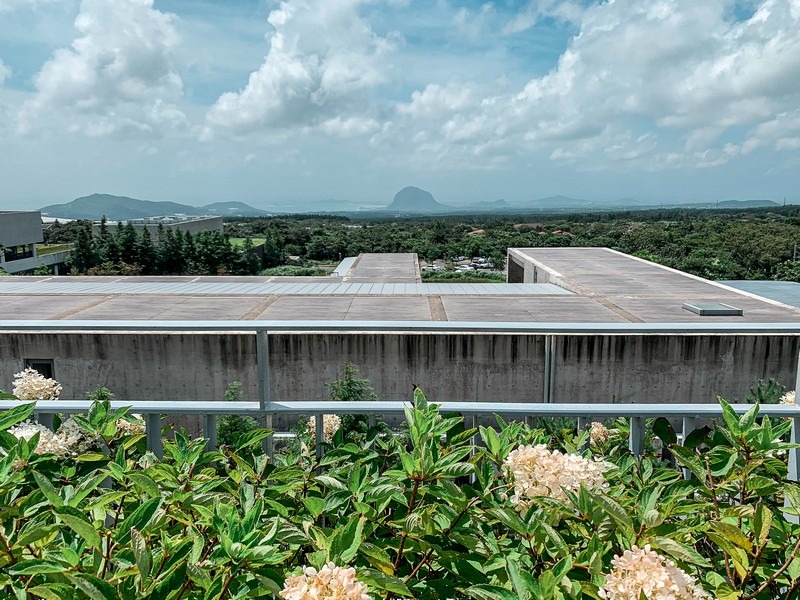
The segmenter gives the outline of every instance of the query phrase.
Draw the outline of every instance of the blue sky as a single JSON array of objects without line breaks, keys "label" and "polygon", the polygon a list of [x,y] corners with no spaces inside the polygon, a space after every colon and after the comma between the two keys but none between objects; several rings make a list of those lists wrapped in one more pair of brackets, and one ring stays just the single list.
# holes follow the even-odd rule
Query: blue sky
[{"label": "blue sky", "polygon": [[387,205],[400,187],[415,185],[431,191],[439,201],[454,205],[501,198],[516,202],[558,194],[597,200],[631,197],[650,202],[764,198],[800,202],[800,0],[619,0],[600,2],[565,0],[498,0],[494,2],[422,0],[0,0],[0,208],[33,208],[97,192],[199,204],[227,200],[290,208],[302,202],[347,199],[368,206]]}]

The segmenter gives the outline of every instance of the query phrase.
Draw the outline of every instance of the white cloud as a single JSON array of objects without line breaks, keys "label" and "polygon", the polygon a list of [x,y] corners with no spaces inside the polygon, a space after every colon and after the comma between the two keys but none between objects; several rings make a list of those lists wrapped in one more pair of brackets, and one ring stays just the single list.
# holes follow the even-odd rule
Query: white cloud
[{"label": "white cloud", "polygon": [[12,70],[6,65],[2,59],[0,59],[0,86],[2,86],[7,79],[11,76]]},{"label": "white cloud", "polygon": [[[486,153],[510,155],[543,151],[556,161],[584,158],[586,165],[615,164],[659,168],[669,165],[708,167],[723,164],[741,153],[714,146],[732,126],[757,127],[800,105],[800,0],[763,0],[749,19],[735,21],[729,0],[618,0],[593,6],[580,13],[580,28],[551,72],[531,80],[516,94],[485,95],[481,100],[472,93],[455,106],[453,92],[434,84],[412,94],[411,102],[400,104],[390,130],[413,140],[420,131],[426,132],[424,149],[436,157],[460,160]],[[566,3],[540,2],[528,6],[530,15],[567,9]],[[795,135],[773,136],[773,148],[792,149]]]},{"label": "white cloud", "polygon": [[346,113],[367,107],[370,91],[385,80],[384,55],[394,47],[395,40],[377,36],[358,12],[366,0],[287,0],[269,14],[268,21],[273,30],[269,36],[269,48],[263,63],[258,70],[250,74],[248,83],[241,91],[223,93],[206,116],[211,130],[225,130],[239,135],[263,128],[284,128],[296,126],[313,126],[337,117],[346,121],[356,115]]},{"label": "white cloud", "polygon": [[160,136],[164,131],[185,128],[186,118],[176,103],[182,95],[182,81],[173,64],[173,53],[179,41],[170,15],[153,8],[153,0],[83,0],[74,25],[79,34],[70,47],[56,50],[34,78],[36,90],[34,97],[23,105],[19,117],[20,131],[27,132],[40,128],[60,128],[93,136],[117,135]]},{"label": "white cloud", "polygon": [[576,24],[580,22],[584,9],[579,3],[568,0],[530,0],[527,5],[510,19],[503,29],[505,34],[513,34],[525,31],[535,26],[541,18],[547,17],[562,21]]},{"label": "white cloud", "polygon": [[50,4],[59,0],[0,0],[0,13],[11,12],[22,9],[27,9],[36,8],[42,5]]}]

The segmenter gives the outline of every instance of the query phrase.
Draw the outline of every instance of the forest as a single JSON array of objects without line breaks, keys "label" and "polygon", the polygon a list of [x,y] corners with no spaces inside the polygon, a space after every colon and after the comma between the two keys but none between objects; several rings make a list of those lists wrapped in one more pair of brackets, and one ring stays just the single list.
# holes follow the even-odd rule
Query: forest
[{"label": "forest", "polygon": [[[77,273],[206,274],[257,274],[261,269],[293,263],[333,262],[365,252],[415,252],[424,261],[443,260],[447,262],[459,256],[487,257],[496,267],[503,266],[508,247],[608,247],[713,280],[736,279],[771,279],[800,281],[800,267],[795,246],[800,242],[800,207],[790,205],[776,208],[737,210],[711,210],[681,209],[564,215],[462,216],[392,220],[362,220],[343,216],[307,215],[231,219],[225,223],[225,233],[186,235],[164,232],[160,243],[130,227],[103,230],[93,238],[85,225],[69,223],[51,227],[47,242],[74,242],[72,270]],[[232,238],[244,239],[244,244],[233,245]],[[259,241],[257,251],[251,239]]]}]

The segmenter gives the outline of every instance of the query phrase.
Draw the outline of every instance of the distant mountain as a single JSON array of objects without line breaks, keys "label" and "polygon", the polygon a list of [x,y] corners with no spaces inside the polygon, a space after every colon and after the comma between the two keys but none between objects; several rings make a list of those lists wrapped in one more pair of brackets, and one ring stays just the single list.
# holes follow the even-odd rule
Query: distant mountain
[{"label": "distant mountain", "polygon": [[773,207],[781,206],[781,204],[770,200],[763,199],[759,200],[734,200],[720,201],[717,205],[718,208],[733,208],[737,209],[744,208]]},{"label": "distant mountain", "polygon": [[202,207],[198,207],[172,202],[156,202],[106,194],[93,194],[89,196],[78,198],[68,203],[45,206],[40,209],[44,216],[68,219],[78,219],[99,220],[104,215],[110,220],[122,220],[181,214],[192,216],[212,215],[249,216],[268,214],[245,204],[237,202],[219,202]]},{"label": "distant mountain", "polygon": [[241,202],[230,201],[232,202],[218,202],[202,206],[199,210],[208,215],[233,216],[262,216],[271,214],[270,212],[255,208]]},{"label": "distant mountain", "polygon": [[439,212],[451,208],[436,201],[431,193],[413,186],[408,186],[399,191],[394,197],[393,202],[385,210],[404,212],[430,212],[434,211]]}]

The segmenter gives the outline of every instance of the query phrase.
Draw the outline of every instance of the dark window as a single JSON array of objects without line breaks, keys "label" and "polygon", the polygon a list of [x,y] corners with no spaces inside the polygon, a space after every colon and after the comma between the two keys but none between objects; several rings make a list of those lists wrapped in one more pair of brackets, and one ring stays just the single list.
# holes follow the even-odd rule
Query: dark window
[{"label": "dark window", "polygon": [[25,359],[25,368],[30,368],[34,369],[39,373],[46,378],[54,378],[54,361],[51,359]]}]

